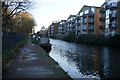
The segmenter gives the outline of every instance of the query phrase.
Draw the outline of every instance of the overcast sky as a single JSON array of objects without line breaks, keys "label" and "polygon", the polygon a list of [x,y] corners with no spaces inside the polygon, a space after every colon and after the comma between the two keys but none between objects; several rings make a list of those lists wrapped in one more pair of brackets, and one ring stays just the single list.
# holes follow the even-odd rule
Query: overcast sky
[{"label": "overcast sky", "polygon": [[34,8],[30,10],[30,12],[33,16],[37,24],[37,26],[35,28],[35,32],[39,31],[43,25],[44,26],[47,28],[52,22],[52,21],[56,21],[65,20],[70,16],[68,15],[76,15],[80,10],[83,6],[84,5],[92,6],[96,6],[100,7],[105,1],[106,0],[36,0],[37,3],[36,3]]}]

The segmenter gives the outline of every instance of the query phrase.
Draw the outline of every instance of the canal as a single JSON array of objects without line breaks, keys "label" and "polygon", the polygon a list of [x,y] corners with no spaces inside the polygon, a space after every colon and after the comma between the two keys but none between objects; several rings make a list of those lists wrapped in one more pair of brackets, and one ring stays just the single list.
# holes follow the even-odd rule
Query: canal
[{"label": "canal", "polygon": [[51,50],[49,55],[61,66],[68,74],[69,75],[73,78],[89,78],[106,79],[111,79],[113,78],[115,80],[119,78],[120,78],[120,48],[108,47],[102,47],[92,46],[80,44],[69,42],[64,41],[55,39],[50,39],[50,43],[52,44],[52,50]]}]

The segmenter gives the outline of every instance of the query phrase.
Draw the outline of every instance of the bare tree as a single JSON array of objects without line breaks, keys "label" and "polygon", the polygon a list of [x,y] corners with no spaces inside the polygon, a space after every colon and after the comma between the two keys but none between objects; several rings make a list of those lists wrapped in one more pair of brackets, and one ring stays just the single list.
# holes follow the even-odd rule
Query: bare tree
[{"label": "bare tree", "polygon": [[2,26],[4,27],[7,23],[8,20],[13,17],[17,14],[22,13],[20,12],[24,12],[28,9],[33,5],[31,1],[21,2],[14,2],[11,0],[9,0],[5,2],[2,2],[2,19],[3,23]]}]

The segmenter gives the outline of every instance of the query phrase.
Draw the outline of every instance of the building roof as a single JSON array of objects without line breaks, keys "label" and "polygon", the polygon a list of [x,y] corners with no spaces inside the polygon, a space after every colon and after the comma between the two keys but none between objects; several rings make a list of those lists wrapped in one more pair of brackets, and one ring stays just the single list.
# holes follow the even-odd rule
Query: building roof
[{"label": "building roof", "polygon": [[87,9],[92,7],[95,8],[99,8],[101,7],[93,6],[84,5],[80,10],[78,13],[78,14],[83,11]]},{"label": "building roof", "polygon": [[76,16],[77,15],[71,15],[67,18],[69,19]]}]

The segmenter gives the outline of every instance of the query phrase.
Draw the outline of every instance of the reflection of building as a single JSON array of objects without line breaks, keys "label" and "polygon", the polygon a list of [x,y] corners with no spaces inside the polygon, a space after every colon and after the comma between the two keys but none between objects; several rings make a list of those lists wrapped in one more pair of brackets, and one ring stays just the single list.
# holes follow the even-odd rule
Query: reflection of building
[{"label": "reflection of building", "polygon": [[99,9],[101,8],[93,6],[88,6],[84,5],[77,15],[76,18],[76,25],[77,23],[76,28],[76,35],[83,34],[92,34],[99,35],[99,31],[100,33],[99,28],[99,23],[100,25],[99,20],[100,14],[99,13]]},{"label": "reflection of building", "polygon": [[120,34],[120,0],[117,4],[117,33]]},{"label": "reflection of building", "polygon": [[101,24],[100,28],[101,30],[101,34],[105,33],[103,34],[108,35],[112,35],[112,36],[116,34],[119,34],[120,33],[119,28],[119,22],[120,24],[119,20],[120,22],[119,17],[119,12],[120,8],[119,10],[120,6],[119,8],[119,2],[116,0],[106,0],[106,1],[101,7],[101,11],[100,9],[101,15],[101,19],[100,17]]}]

